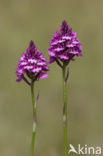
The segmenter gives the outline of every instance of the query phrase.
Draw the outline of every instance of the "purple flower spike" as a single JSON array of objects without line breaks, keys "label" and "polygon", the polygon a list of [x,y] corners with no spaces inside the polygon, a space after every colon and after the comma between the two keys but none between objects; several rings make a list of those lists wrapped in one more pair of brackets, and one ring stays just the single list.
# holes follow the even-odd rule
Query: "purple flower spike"
[{"label": "purple flower spike", "polygon": [[22,80],[23,80],[27,83],[30,84],[26,78],[25,79],[25,75],[29,77],[32,81],[35,81],[39,79],[43,79],[48,78],[48,74],[46,73],[49,69],[48,65],[47,67],[47,62],[43,55],[40,51],[41,50],[37,50],[36,46],[35,46],[33,41],[31,41],[28,48],[27,47],[26,53],[24,52],[19,60],[17,70],[16,68],[17,80],[15,81],[20,82]]},{"label": "purple flower spike", "polygon": [[48,51],[50,58],[49,63],[52,63],[56,61],[58,65],[62,67],[61,62],[66,63],[64,64],[68,64],[70,60],[73,60],[74,56],[82,56],[81,52],[82,50],[82,45],[81,47],[80,42],[77,38],[77,34],[74,32],[72,32],[72,29],[67,25],[66,21],[63,21],[60,29],[60,32],[57,30],[55,34],[52,36],[50,44],[50,49],[49,47]]}]

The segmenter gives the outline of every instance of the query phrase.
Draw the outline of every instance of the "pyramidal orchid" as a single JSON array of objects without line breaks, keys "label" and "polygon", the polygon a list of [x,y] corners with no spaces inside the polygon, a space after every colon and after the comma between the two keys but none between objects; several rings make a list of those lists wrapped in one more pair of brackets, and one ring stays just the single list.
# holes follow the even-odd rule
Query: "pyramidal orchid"
[{"label": "pyramidal orchid", "polygon": [[36,80],[48,78],[48,74],[46,73],[49,69],[47,65],[47,62],[43,55],[40,51],[41,50],[37,50],[36,46],[34,45],[33,41],[31,41],[29,46],[26,51],[26,53],[24,52],[19,60],[17,70],[16,68],[17,80],[15,81],[20,82],[22,80],[23,80],[27,83],[30,84],[30,82],[25,78],[27,77],[33,82],[37,81]]},{"label": "pyramidal orchid", "polygon": [[37,117],[36,104],[39,97],[38,95],[36,100],[35,101],[34,92],[34,85],[37,80],[42,79],[48,78],[48,76],[47,72],[49,69],[48,65],[47,67],[47,62],[43,55],[40,51],[41,50],[37,50],[36,46],[35,46],[33,41],[31,41],[28,48],[27,47],[26,52],[23,53],[19,60],[18,65],[16,71],[17,77],[16,81],[19,82],[22,80],[24,80],[31,88],[32,103],[33,109],[33,125],[32,136],[31,147],[31,151],[30,155],[33,156],[34,156],[34,147],[36,131],[37,121]]},{"label": "pyramidal orchid", "polygon": [[50,44],[50,48],[48,50],[49,58],[50,56],[49,63],[51,63],[56,62],[62,70],[63,80],[63,103],[64,101],[63,108],[63,117],[64,135],[64,156],[66,156],[68,155],[68,151],[67,134],[67,101],[67,81],[69,74],[69,68],[67,68],[67,67],[71,60],[72,61],[73,61],[75,56],[82,56],[82,47],[79,40],[78,41],[76,32],[72,32],[72,30],[68,25],[66,21],[63,21],[59,32],[58,29],[55,34],[52,36]]}]

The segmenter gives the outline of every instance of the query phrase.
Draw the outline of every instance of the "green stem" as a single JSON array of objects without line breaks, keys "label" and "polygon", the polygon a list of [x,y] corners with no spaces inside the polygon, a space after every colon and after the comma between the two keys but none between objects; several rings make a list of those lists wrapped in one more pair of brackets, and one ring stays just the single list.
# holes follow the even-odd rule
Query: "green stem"
[{"label": "green stem", "polygon": [[66,66],[64,63],[63,68],[63,72],[62,70],[63,74],[63,103],[64,101],[63,108],[63,119],[64,133],[64,156],[67,156],[68,155],[68,151],[67,138],[67,98],[66,91],[67,93],[66,88]]},{"label": "green stem", "polygon": [[34,83],[32,80],[31,85],[31,95],[32,99],[33,113],[33,127],[32,134],[31,147],[31,152],[30,156],[34,156],[34,145],[35,141],[36,129],[37,120],[36,109],[35,101],[34,92]]}]

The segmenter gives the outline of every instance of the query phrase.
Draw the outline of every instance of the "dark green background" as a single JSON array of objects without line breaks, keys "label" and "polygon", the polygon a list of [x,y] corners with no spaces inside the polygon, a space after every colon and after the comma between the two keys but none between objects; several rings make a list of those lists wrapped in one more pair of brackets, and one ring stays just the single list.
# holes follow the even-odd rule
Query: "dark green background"
[{"label": "dark green background", "polygon": [[[76,62],[71,62],[70,67],[70,74],[68,84],[68,142],[77,147],[77,144],[85,145],[86,144],[96,146],[103,146],[103,1],[101,0],[0,0],[0,156],[29,156],[32,126],[32,107],[30,89],[24,82],[18,83],[15,82],[16,77],[15,73],[16,65],[20,56],[24,52],[28,45],[31,38],[43,53],[48,60],[48,51],[50,38],[55,31],[60,28],[61,23],[64,18],[78,35],[78,37],[82,44],[84,58],[76,58]],[[40,80],[36,85],[35,91],[36,93],[40,92],[40,98],[38,104],[38,130],[36,138],[36,156],[63,156],[63,138],[62,115],[62,77],[60,68],[55,63],[50,66],[51,69],[49,73],[49,79],[45,80]]]}]

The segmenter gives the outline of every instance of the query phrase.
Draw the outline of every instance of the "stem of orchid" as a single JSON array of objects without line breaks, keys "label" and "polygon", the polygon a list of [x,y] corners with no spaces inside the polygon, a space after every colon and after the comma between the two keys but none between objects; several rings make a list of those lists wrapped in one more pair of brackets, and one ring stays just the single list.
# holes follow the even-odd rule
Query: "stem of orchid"
[{"label": "stem of orchid", "polygon": [[37,121],[36,108],[35,100],[34,93],[34,83],[32,80],[31,85],[31,95],[32,99],[33,113],[33,127],[32,134],[31,147],[31,151],[30,156],[34,156],[34,146],[35,142],[36,128]]},{"label": "stem of orchid", "polygon": [[67,138],[67,98],[66,91],[67,93],[66,88],[66,82],[68,82],[64,79],[66,79],[66,66],[67,65],[63,64],[63,70],[62,68],[63,76],[63,103],[64,101],[63,108],[63,120],[64,134],[64,156],[67,156],[68,155],[68,151]]}]

